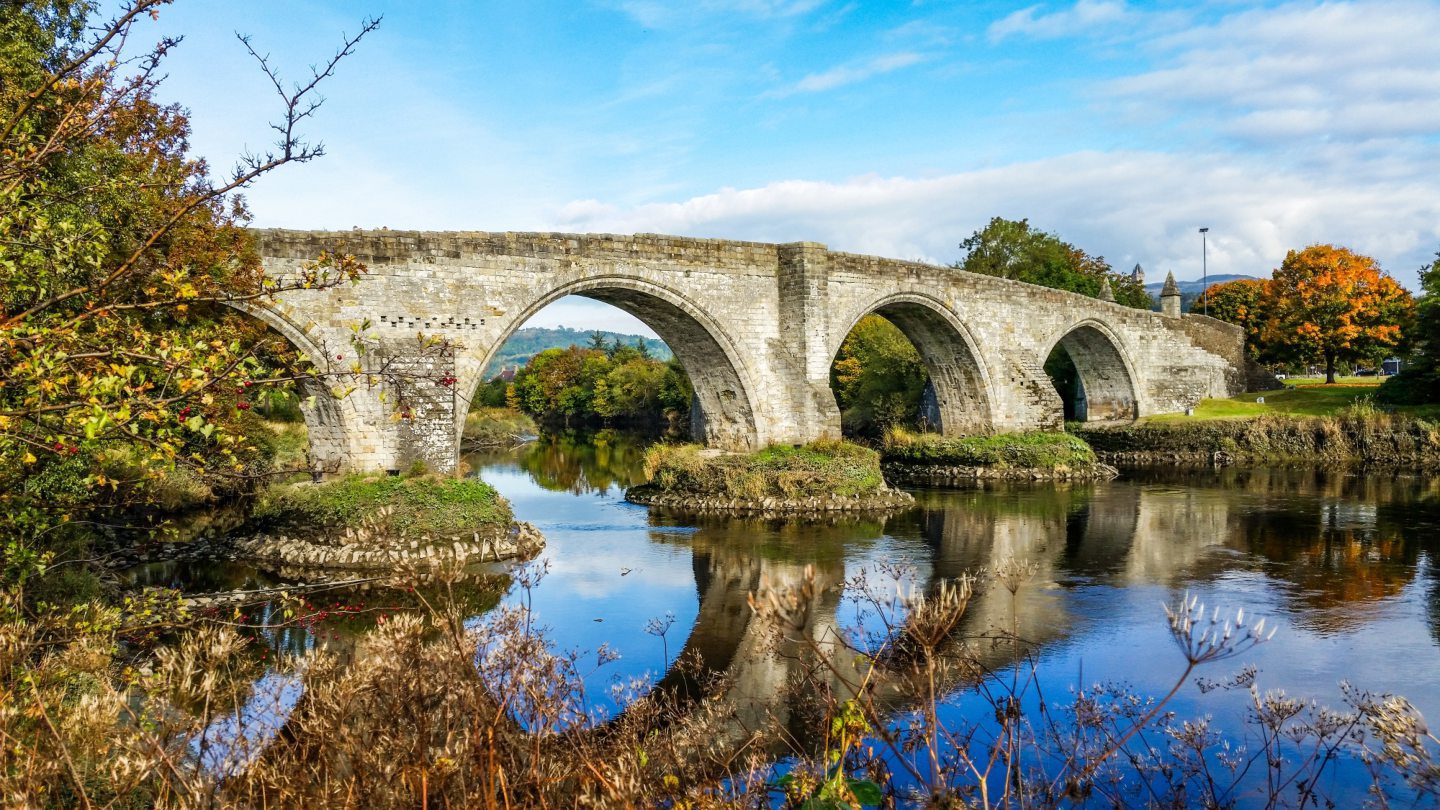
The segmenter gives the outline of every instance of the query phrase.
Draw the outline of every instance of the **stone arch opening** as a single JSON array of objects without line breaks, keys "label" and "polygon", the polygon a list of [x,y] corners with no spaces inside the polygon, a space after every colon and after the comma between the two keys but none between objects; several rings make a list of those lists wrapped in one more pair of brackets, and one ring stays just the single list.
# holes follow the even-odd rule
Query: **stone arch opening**
[{"label": "stone arch opening", "polygon": [[566,296],[581,296],[613,306],[645,324],[667,345],[688,376],[694,391],[689,421],[692,438],[712,447],[730,450],[752,450],[764,445],[753,402],[751,378],[727,333],[698,306],[681,295],[649,283],[630,278],[608,277],[589,279],[555,289],[517,315],[503,335],[487,351],[481,368],[487,366],[505,342],[544,308]]},{"label": "stone arch opening", "polygon": [[[994,422],[988,377],[975,345],[962,324],[938,302],[919,296],[904,295],[882,301],[861,315],[841,337],[842,341],[856,329],[867,315],[876,315],[893,324],[917,352],[928,377],[917,418],[921,425],[938,431],[945,435],[972,435],[991,431]],[[840,345],[832,355],[832,361],[839,357]]]},{"label": "stone arch opening", "polygon": [[[300,409],[306,429],[310,464],[312,470],[318,467],[326,473],[340,472],[348,460],[348,437],[344,402],[336,398],[322,379],[311,376],[296,381],[296,393],[300,399]],[[316,344],[296,324],[283,314],[272,308],[252,302],[230,302],[231,307],[254,318],[267,326],[314,363],[324,363],[325,350]]]},{"label": "stone arch opening", "polygon": [[1065,420],[1085,422],[1131,421],[1139,416],[1138,400],[1130,365],[1114,337],[1100,325],[1087,323],[1074,327],[1059,339],[1048,354],[1045,368],[1062,400]]}]

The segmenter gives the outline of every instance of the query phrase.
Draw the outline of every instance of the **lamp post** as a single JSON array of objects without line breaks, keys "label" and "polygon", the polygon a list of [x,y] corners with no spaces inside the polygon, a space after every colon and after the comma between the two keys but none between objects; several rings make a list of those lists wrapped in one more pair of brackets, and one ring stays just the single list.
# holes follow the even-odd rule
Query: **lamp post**
[{"label": "lamp post", "polygon": [[1208,271],[1207,238],[1209,227],[1202,227],[1198,229],[1202,237],[1202,314],[1208,316]]}]

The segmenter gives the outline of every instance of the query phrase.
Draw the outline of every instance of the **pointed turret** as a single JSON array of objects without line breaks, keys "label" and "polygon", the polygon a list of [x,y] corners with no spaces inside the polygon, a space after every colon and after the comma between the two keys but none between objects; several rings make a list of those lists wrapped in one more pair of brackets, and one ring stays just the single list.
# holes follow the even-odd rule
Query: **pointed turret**
[{"label": "pointed turret", "polygon": [[1173,276],[1173,272],[1169,272],[1160,295],[1161,307],[1162,314],[1172,317],[1181,317],[1181,292]]},{"label": "pointed turret", "polygon": [[1143,268],[1138,262],[1134,267],[1131,273],[1131,278],[1139,285],[1143,288],[1145,281],[1145,273]]},{"label": "pointed turret", "polygon": [[1109,278],[1108,277],[1102,280],[1102,285],[1096,297],[1101,301],[1114,302],[1115,298]]}]

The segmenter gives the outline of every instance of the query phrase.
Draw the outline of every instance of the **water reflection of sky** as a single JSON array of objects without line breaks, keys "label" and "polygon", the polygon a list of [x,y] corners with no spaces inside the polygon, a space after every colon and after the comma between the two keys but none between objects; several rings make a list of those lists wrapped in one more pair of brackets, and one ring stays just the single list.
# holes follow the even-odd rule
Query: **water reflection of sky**
[{"label": "water reflection of sky", "polygon": [[[535,522],[547,536],[551,574],[529,597],[559,649],[593,649],[606,641],[624,656],[603,678],[662,674],[661,640],[645,632],[647,622],[674,614],[666,646],[673,660],[700,612],[703,568],[729,555],[764,557],[773,572],[813,566],[822,580],[835,587],[865,570],[887,596],[895,586],[876,572],[882,565],[908,567],[917,583],[984,568],[1007,556],[1038,561],[1041,569],[1015,600],[996,585],[975,598],[964,629],[974,634],[1018,621],[1020,634],[1037,642],[1039,686],[1049,701],[1069,702],[1073,689],[1098,683],[1124,684],[1139,694],[1162,695],[1185,668],[1164,623],[1161,604],[1189,591],[1206,603],[1265,617],[1280,628],[1273,640],[1240,658],[1205,667],[1195,675],[1222,682],[1249,663],[1258,669],[1257,685],[1341,707],[1343,681],[1370,691],[1404,694],[1421,710],[1440,708],[1436,577],[1430,563],[1439,501],[1428,484],[1399,485],[1317,473],[1152,473],[1097,486],[1012,488],[990,491],[918,493],[919,508],[881,524],[802,528],[761,521],[685,520],[655,516],[620,499],[627,475],[589,474],[606,482],[606,492],[590,491],[561,475],[540,476],[506,460],[483,466],[482,475],[511,499],[518,517]],[[1250,710],[1247,690],[1215,690],[1203,695],[1192,678],[1171,706],[1182,717],[1212,717],[1222,729],[1243,729]],[[877,622],[842,600],[833,619],[841,625]],[[951,721],[975,720],[974,698],[960,697],[949,711]],[[1343,768],[1332,777],[1331,794],[1344,799],[1352,785]],[[573,446],[564,456],[574,466]]]},{"label": "water reflection of sky", "polygon": [[[1188,591],[1208,604],[1267,618],[1279,628],[1273,640],[1234,660],[1204,668],[1195,674],[1219,682],[1251,663],[1258,669],[1257,685],[1339,707],[1343,681],[1369,691],[1404,694],[1423,712],[1440,713],[1440,648],[1440,579],[1432,562],[1440,544],[1440,483],[1331,474],[1320,471],[1152,472],[1105,484],[916,492],[917,508],[885,520],[819,525],[779,521],[669,516],[623,502],[623,487],[640,479],[640,452],[635,445],[611,436],[599,447],[573,436],[508,453],[471,458],[472,467],[511,501],[516,517],[534,523],[547,537],[545,578],[534,588],[511,587],[503,602],[530,605],[556,650],[594,654],[604,643],[622,657],[588,676],[588,693],[610,712],[608,685],[642,675],[658,680],[686,646],[723,653],[748,639],[746,595],[764,576],[794,584],[808,566],[832,594],[865,572],[881,598],[894,596],[896,569],[916,585],[989,567],[1010,556],[1036,562],[1039,571],[1015,598],[996,584],[974,597],[960,631],[972,635],[1011,625],[1035,645],[1041,691],[1052,704],[1069,702],[1073,688],[1121,682],[1140,694],[1162,695],[1185,667],[1167,631],[1160,605]],[[211,729],[212,757],[228,755],[238,738],[258,739],[273,732],[264,716],[283,717],[298,685],[266,676],[245,715]],[[1246,690],[1201,692],[1191,680],[1171,705],[1180,717],[1212,716],[1226,730],[1241,729],[1249,713]],[[823,622],[877,630],[878,619],[864,610],[852,599],[831,598]],[[947,711],[947,719],[984,722],[989,708],[962,694]],[[270,639],[270,646],[299,652],[313,641],[298,637]],[[986,662],[1005,671],[1015,660],[1003,648]],[[1341,771],[1330,792],[1343,799],[1352,784]]]}]

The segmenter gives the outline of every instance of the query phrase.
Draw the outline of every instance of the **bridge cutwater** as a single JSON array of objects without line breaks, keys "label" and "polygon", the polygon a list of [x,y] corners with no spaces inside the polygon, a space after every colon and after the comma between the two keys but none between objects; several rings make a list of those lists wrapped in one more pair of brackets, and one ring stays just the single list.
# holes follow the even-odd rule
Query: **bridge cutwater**
[{"label": "bridge cutwater", "polygon": [[[258,230],[259,246],[268,274],[292,279],[323,251],[353,255],[371,268],[357,283],[324,290],[295,290],[237,305],[281,333],[327,374],[310,383],[305,411],[313,461],[343,470],[404,469],[421,460],[433,471],[454,470],[465,412],[489,360],[510,335],[541,309],[565,295],[580,295],[612,304],[646,322],[671,348],[695,384],[692,434],[710,446],[740,450],[840,436],[840,415],[828,383],[831,364],[848,332],[865,314],[878,313],[897,325],[919,350],[933,379],[941,430],[948,435],[1061,428],[1063,403],[1042,368],[1052,349],[1063,344],[1076,366],[1084,396],[1076,417],[1093,422],[1183,411],[1206,397],[1229,397],[1245,391],[1242,329],[1181,310],[1172,284],[1156,313],[1068,292],[921,263],[836,252],[812,242],[776,244],[652,235],[455,232]],[[448,339],[451,349],[437,353],[416,335]],[[356,351],[354,325],[364,322],[366,352]]]}]

